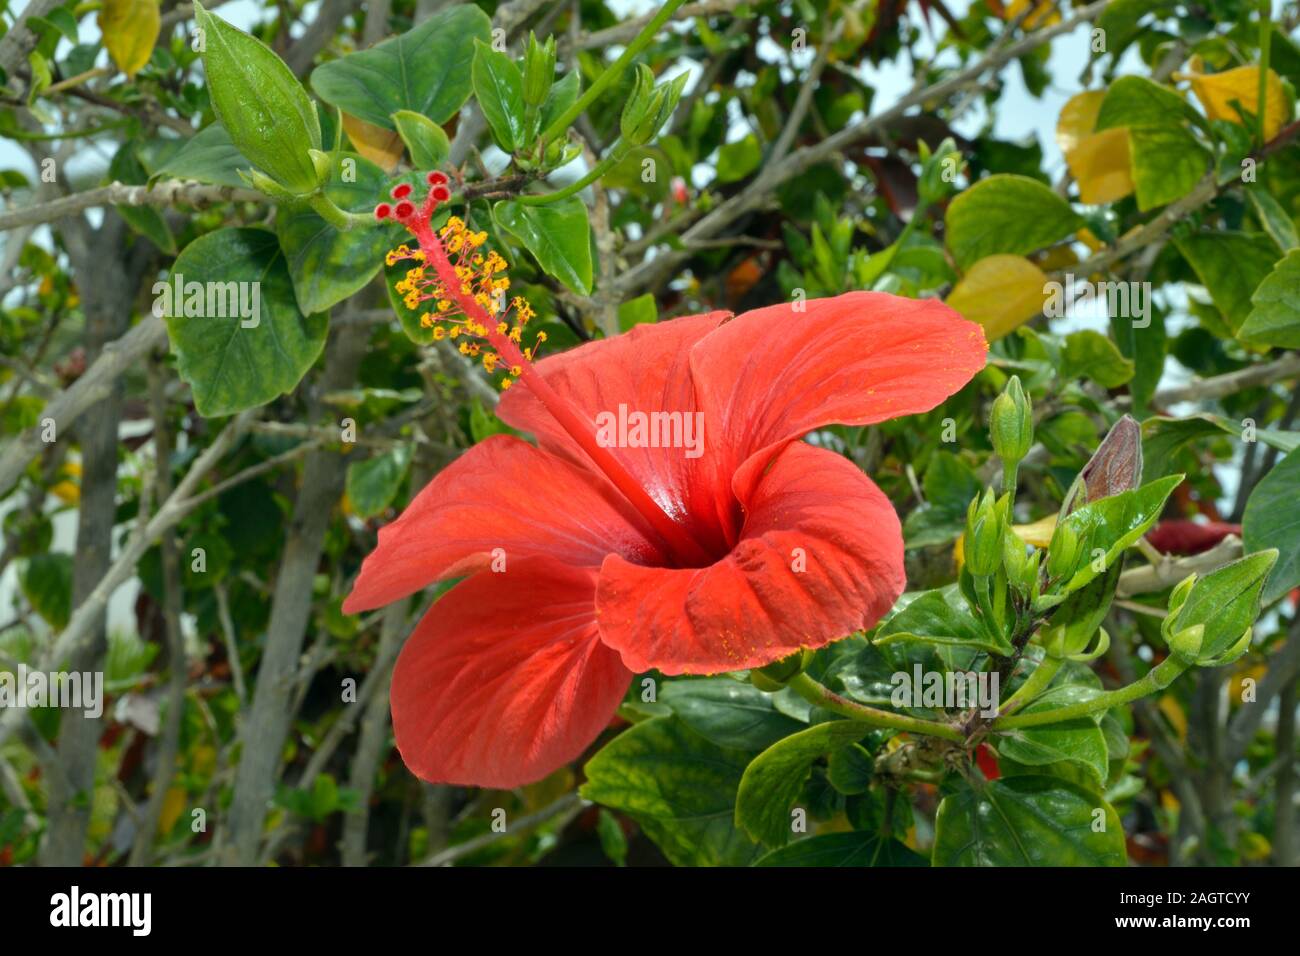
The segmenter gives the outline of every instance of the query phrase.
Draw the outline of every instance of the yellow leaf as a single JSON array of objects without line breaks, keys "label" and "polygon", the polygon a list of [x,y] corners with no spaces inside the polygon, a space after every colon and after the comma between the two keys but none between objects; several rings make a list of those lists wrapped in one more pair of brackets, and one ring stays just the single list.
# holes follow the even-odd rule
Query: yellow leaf
[{"label": "yellow leaf", "polygon": [[182,788],[174,787],[168,790],[165,796],[159,817],[158,832],[164,835],[169,833],[180,817],[185,808],[188,793]]},{"label": "yellow leaf", "polygon": [[57,483],[50,487],[49,492],[66,504],[75,505],[79,502],[80,492],[78,486],[72,482],[66,480]]},{"label": "yellow leaf", "polygon": [[1103,90],[1082,92],[1070,98],[1061,110],[1056,128],[1056,141],[1063,154],[1075,148],[1087,137],[1094,132],[1101,105],[1107,93]]},{"label": "yellow leaf", "polygon": [[1252,690],[1261,681],[1267,669],[1264,664],[1254,664],[1247,660],[1238,666],[1237,671],[1229,678],[1229,690],[1228,701],[1230,709],[1234,709],[1244,703],[1243,698],[1246,688],[1246,680],[1253,681]]},{"label": "yellow leaf", "polygon": [[[1177,74],[1175,78],[1190,80],[1194,94],[1200,102],[1208,118],[1225,120],[1254,128],[1253,119],[1247,124],[1246,116],[1257,113],[1259,94],[1259,65],[1248,65],[1213,74]],[[1270,140],[1279,132],[1290,115],[1283,84],[1277,74],[1270,69],[1266,85],[1264,135],[1266,140]],[[1234,100],[1240,104],[1241,111],[1234,104]]]},{"label": "yellow leaf", "polygon": [[1272,854],[1272,846],[1269,840],[1261,834],[1252,832],[1245,832],[1240,835],[1239,842],[1239,850],[1248,861],[1261,862],[1267,860]]},{"label": "yellow leaf", "polygon": [[1027,15],[1022,23],[1022,29],[1030,30],[1060,22],[1061,18],[1058,4],[1041,0],[1012,0],[1004,4],[1000,3],[992,8],[1004,21],[1013,21],[1032,7],[1037,8]]},{"label": "yellow leaf", "polygon": [[1040,313],[1048,295],[1045,287],[1048,279],[1041,269],[1024,257],[1006,254],[987,256],[975,263],[949,294],[947,304],[968,319],[981,325],[990,341],[1003,337],[1028,320]]},{"label": "yellow leaf", "polygon": [[1079,187],[1080,200],[1086,204],[1094,205],[1114,202],[1132,193],[1135,189],[1130,160],[1130,142],[1128,129],[1116,128],[1092,134],[1065,155],[1066,162]]},{"label": "yellow leaf", "polygon": [[382,168],[387,173],[392,174],[404,152],[405,145],[398,133],[367,122],[344,112],[342,115],[343,127],[354,147],[359,154]]},{"label": "yellow leaf", "polygon": [[159,0],[105,0],[96,20],[103,35],[105,46],[116,66],[130,77],[140,70],[149,59],[160,31]]},{"label": "yellow leaf", "polygon": [[1105,91],[1089,91],[1074,96],[1066,104],[1058,118],[1056,138],[1072,175],[1078,184],[1081,201],[1088,204],[1103,204],[1113,202],[1132,193],[1134,188],[1130,159],[1129,135],[1127,129],[1120,128],[1094,132]]},{"label": "yellow leaf", "polygon": [[1180,741],[1186,741],[1188,722],[1185,712],[1180,704],[1174,697],[1166,695],[1159,699],[1158,708],[1169,721]]},{"label": "yellow leaf", "polygon": [[1039,548],[1047,548],[1050,544],[1057,522],[1057,514],[1051,514],[1030,524],[1014,525],[1013,529],[1020,538],[1030,545]]}]

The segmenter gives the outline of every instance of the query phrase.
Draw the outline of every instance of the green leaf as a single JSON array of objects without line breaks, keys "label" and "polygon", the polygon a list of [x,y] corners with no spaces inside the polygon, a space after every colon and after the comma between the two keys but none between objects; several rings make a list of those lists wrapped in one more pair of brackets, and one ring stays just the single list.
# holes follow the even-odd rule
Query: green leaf
[{"label": "green leaf", "polygon": [[775,710],[772,696],[759,690],[751,684],[724,677],[670,681],[663,686],[660,698],[689,727],[718,746],[756,752],[764,749],[785,737],[802,729],[804,724]]},{"label": "green leaf", "polygon": [[[1200,413],[1183,418],[1155,416],[1142,422],[1145,473],[1149,478],[1162,477],[1174,469],[1174,455],[1187,443],[1206,437],[1227,434],[1241,439],[1245,433],[1241,423],[1208,413]],[[1271,429],[1255,429],[1254,438],[1285,453],[1289,453],[1300,446],[1300,432]]]},{"label": "green leaf", "polygon": [[803,839],[767,854],[754,863],[756,867],[928,867],[928,861],[895,839],[864,832],[835,833]]},{"label": "green leaf", "polygon": [[868,792],[874,773],[874,758],[864,747],[857,743],[851,743],[834,750],[828,757],[828,779],[836,790],[846,795],[858,795]]},{"label": "green leaf", "polygon": [[[256,228],[226,228],[207,234],[189,244],[175,261],[167,279],[168,290],[153,288],[167,303],[163,310],[180,377],[192,386],[197,411],[205,417],[223,416],[266,403],[294,388],[322,352],[327,332],[327,314],[303,316],[297,306],[289,273],[274,233]],[[248,306],[256,302],[258,315],[244,319],[237,307],[241,294]],[[183,278],[184,290],[176,303],[176,279]],[[207,306],[207,292],[213,292],[213,308]]]},{"label": "green leaf", "polygon": [[290,191],[297,193],[311,192],[319,182],[309,149],[321,149],[321,132],[318,117],[310,98],[288,66],[265,44],[204,10],[200,3],[194,3],[196,24],[204,31],[205,47],[202,55],[213,108],[237,149],[257,167]]},{"label": "green leaf", "polygon": [[[119,205],[114,208],[134,230],[149,239],[160,250],[170,255],[176,255],[175,239],[158,209],[150,206],[127,206]],[[128,141],[119,148],[110,163],[108,171],[110,178],[125,184],[137,185],[144,184],[148,178],[145,169],[136,155],[134,142]]]},{"label": "green leaf", "polygon": [[1104,335],[1094,330],[1083,330],[1067,335],[1062,353],[1061,380],[1068,381],[1077,378],[1088,378],[1104,388],[1117,388],[1131,380],[1134,373],[1134,363],[1123,356],[1114,342]]},{"label": "green leaf", "polygon": [[1164,373],[1168,345],[1163,312],[1155,308],[1148,297],[1145,317],[1119,313],[1111,316],[1111,333],[1125,358],[1134,362],[1134,376],[1128,384],[1133,400],[1132,412],[1138,419],[1148,414],[1150,402]]},{"label": "green leaf", "polygon": [[589,761],[584,769],[587,779],[580,791],[584,798],[631,816],[674,865],[748,865],[761,851],[731,822],[738,784],[750,757],[747,753],[714,745],[671,716],[647,720],[620,734]]},{"label": "green leaf", "polygon": [[1100,108],[1095,128],[1097,132],[1115,128],[1128,128],[1130,159],[1139,210],[1144,211],[1170,202],[1187,194],[1205,174],[1209,155],[1188,128],[1188,123],[1200,121],[1198,114],[1176,91],[1141,76],[1132,75],[1119,78],[1110,86]]},{"label": "green leaf", "polygon": [[871,731],[870,725],[852,721],[837,720],[816,725],[785,738],[761,753],[746,768],[740,782],[735,805],[735,822],[753,838],[770,847],[784,846],[791,837],[791,812],[811,772],[813,763],[820,757],[848,743],[856,743]]},{"label": "green leaf", "polygon": [[1300,248],[1300,237],[1293,219],[1276,199],[1260,186],[1245,192],[1251,207],[1264,230],[1284,254]]},{"label": "green leaf", "polygon": [[[327,222],[306,205],[279,209],[276,221],[276,231],[288,265],[299,307],[306,314],[325,311],[363,288],[383,266],[385,253],[398,242],[398,230],[390,225],[341,231]],[[325,187],[325,195],[343,210],[354,212],[370,211],[384,190],[386,175],[378,166],[355,153],[331,154],[330,177]]]},{"label": "green leaf", "polygon": [[311,76],[311,86],[322,100],[369,123],[391,129],[395,127],[392,115],[404,109],[419,113],[442,125],[458,112],[471,93],[471,65],[475,40],[490,41],[491,24],[487,15],[473,4],[464,4],[432,16],[410,30],[366,50],[352,53],[318,67]]},{"label": "green leaf", "polygon": [[986,256],[1002,253],[1024,255],[1065,239],[1084,226],[1085,222],[1066,201],[1041,182],[1023,176],[1000,174],[979,181],[956,197],[949,205],[945,218],[947,242],[954,259],[963,270]]},{"label": "green leaf", "polygon": [[539,129],[544,130],[549,129],[553,122],[565,113],[578,100],[581,89],[581,80],[578,70],[573,70],[553,84],[542,107],[539,123]]},{"label": "green leaf", "polygon": [[1278,257],[1277,251],[1270,240],[1263,236],[1234,232],[1214,232],[1194,235],[1175,240],[1175,246],[1192,267],[1234,334],[1239,331],[1250,314],[1252,295],[1273,269]]},{"label": "green leaf", "polygon": [[507,153],[513,153],[527,146],[528,133],[524,124],[523,79],[520,69],[508,55],[494,50],[485,42],[476,41],[471,73],[475,95],[498,146]]},{"label": "green leaf", "polygon": [[400,110],[393,113],[391,118],[408,151],[413,167],[422,170],[438,169],[447,159],[450,149],[450,141],[442,127],[421,114],[408,110]]},{"label": "green leaf", "polygon": [[1251,492],[1243,517],[1243,542],[1247,553],[1275,547],[1280,552],[1276,564],[1263,591],[1262,599],[1265,604],[1271,603],[1300,584],[1300,506],[1300,450],[1294,450],[1274,466]]},{"label": "green leaf", "polygon": [[1098,132],[1113,128],[1145,129],[1162,128],[1197,119],[1196,110],[1176,91],[1140,75],[1126,75],[1114,81],[1108,89],[1099,110],[1095,128]]},{"label": "green leaf", "polygon": [[388,451],[365,460],[349,463],[346,477],[346,491],[354,513],[360,518],[369,518],[380,514],[392,501],[398,491],[411,459],[411,451],[409,445],[401,444]]},{"label": "green leaf", "polygon": [[1006,642],[995,643],[971,612],[958,584],[952,584],[941,588],[923,592],[879,628],[873,642],[878,647],[906,641],[917,641],[930,644],[963,646],[1006,656],[1014,651]]},{"label": "green leaf", "polygon": [[493,214],[498,224],[521,241],[537,260],[544,271],[558,279],[572,290],[582,295],[589,295],[592,284],[592,264],[590,242],[590,229],[586,207],[576,196],[544,205],[524,205],[514,200],[502,200],[493,207]]},{"label": "green leaf", "polygon": [[240,188],[247,186],[238,171],[253,168],[253,163],[237,149],[224,126],[216,121],[193,136],[155,172],[153,179],[170,178],[186,179],[210,184]]},{"label": "green leaf", "polygon": [[1251,296],[1252,308],[1238,330],[1239,338],[1248,342],[1285,348],[1300,348],[1300,249],[1292,249],[1259,284]]},{"label": "green leaf", "polygon": [[618,318],[620,330],[625,332],[637,324],[651,324],[657,321],[658,315],[656,299],[653,293],[647,293],[622,303],[618,308]]},{"label": "green leaf", "polygon": [[[1062,762],[1075,763],[1087,769],[1097,789],[1104,785],[1108,772],[1108,751],[1104,733],[1096,720],[1087,716],[1059,723],[1015,729],[1000,733],[995,739],[998,753],[1028,766],[1046,766]],[[1071,686],[1049,691],[1022,709],[1021,713],[1028,714],[1064,706],[1073,701],[1076,689]]]},{"label": "green leaf", "polygon": [[718,154],[716,182],[722,184],[739,181],[747,177],[757,169],[762,161],[762,151],[756,136],[750,135],[743,139],[721,146]]},{"label": "green leaf", "polygon": [[996,780],[980,790],[967,790],[945,797],[938,810],[932,863],[937,866],[1123,866],[1126,862],[1124,830],[1117,814],[1101,797],[1054,777],[1027,775]]},{"label": "green leaf", "polygon": [[621,825],[615,815],[601,807],[597,819],[597,832],[601,847],[607,858],[618,867],[625,866],[628,849],[628,843]]},{"label": "green leaf", "polygon": [[1139,211],[1145,211],[1174,201],[1187,195],[1205,175],[1209,155],[1189,131],[1181,127],[1157,129],[1133,129],[1129,131],[1130,161]]},{"label": "green leaf", "polygon": [[73,571],[73,556],[64,553],[51,552],[32,556],[24,562],[19,579],[20,589],[33,610],[56,631],[65,628],[71,616]]},{"label": "green leaf", "polygon": [[[1099,499],[1075,510],[1061,522],[1061,526],[1068,526],[1076,533],[1081,544],[1079,555],[1080,564],[1062,589],[1069,593],[1086,585],[1114,563],[1123,551],[1134,544],[1157,520],[1170,494],[1183,480],[1183,475],[1172,475],[1147,483],[1141,487]],[[1094,550],[1104,551],[1099,569],[1094,558]]]}]

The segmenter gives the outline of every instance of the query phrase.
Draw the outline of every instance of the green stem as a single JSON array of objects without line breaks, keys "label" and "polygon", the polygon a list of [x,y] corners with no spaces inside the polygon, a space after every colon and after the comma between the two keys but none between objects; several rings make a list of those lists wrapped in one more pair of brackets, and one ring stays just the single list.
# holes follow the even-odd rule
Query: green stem
[{"label": "green stem", "polygon": [[1002,492],[1011,494],[1010,505],[1014,508],[1018,477],[1018,461],[1003,461],[1003,475]]},{"label": "green stem", "polygon": [[569,126],[607,87],[618,79],[631,61],[650,43],[657,32],[686,0],[668,0],[656,15],[637,36],[614,63],[599,76],[582,96],[567,110],[544,130],[539,138],[544,150],[546,144],[566,130]]},{"label": "green stem", "polygon": [[1139,680],[1122,688],[1100,694],[1090,699],[1066,706],[1050,710],[999,718],[992,723],[992,730],[997,731],[1056,723],[1092,714],[1126,704],[1164,689],[1192,665],[1171,654]]},{"label": "green stem", "polygon": [[835,693],[805,673],[800,673],[790,680],[786,685],[811,703],[855,721],[896,730],[930,735],[958,743],[965,739],[957,727],[882,710],[854,702]]},{"label": "green stem", "polygon": [[551,193],[520,196],[518,200],[522,205],[542,205],[560,201],[576,194],[597,180],[626,156],[628,150],[620,139],[606,156],[600,161],[582,178],[570,185]]},{"label": "green stem", "polygon": [[367,227],[376,225],[377,221],[373,215],[348,212],[338,207],[322,192],[318,192],[311,195],[307,201],[311,209],[332,225],[341,230],[346,231],[359,227]]},{"label": "green stem", "polygon": [[1272,20],[1270,0],[1260,0],[1260,62],[1256,119],[1257,133],[1257,146],[1262,147],[1265,142],[1265,133],[1268,79],[1270,64]]},{"label": "green stem", "polygon": [[1048,657],[1033,671],[1017,691],[1013,694],[1001,705],[1000,716],[1008,716],[1040,695],[1047,687],[1063,664],[1061,659]]}]

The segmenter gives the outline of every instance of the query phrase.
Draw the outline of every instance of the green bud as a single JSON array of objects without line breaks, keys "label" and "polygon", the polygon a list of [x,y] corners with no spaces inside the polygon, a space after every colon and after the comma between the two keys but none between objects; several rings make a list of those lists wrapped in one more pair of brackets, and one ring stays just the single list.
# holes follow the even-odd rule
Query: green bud
[{"label": "green bud", "polygon": [[1029,551],[1026,544],[1009,526],[1003,536],[1003,561],[1009,583],[1019,594],[1027,594],[1032,589],[1032,579],[1028,576],[1031,563]]},{"label": "green bud", "polygon": [[330,155],[322,150],[314,149],[309,149],[308,152],[316,172],[318,188],[329,182],[333,164]]},{"label": "green bud", "polygon": [[1078,534],[1068,521],[1062,521],[1057,525],[1048,549],[1047,568],[1049,580],[1057,581],[1073,575],[1078,563],[1082,545]]},{"label": "green bud", "polygon": [[990,434],[994,450],[1004,462],[1016,464],[1023,459],[1032,445],[1033,435],[1032,409],[1030,401],[1024,392],[1018,376],[1012,376],[1003,391],[993,403],[990,418]]},{"label": "green bud", "polygon": [[255,169],[238,170],[239,176],[252,188],[277,201],[299,203],[303,202],[303,195],[291,191],[285,188],[275,180]]},{"label": "green bud", "polygon": [[994,498],[992,491],[986,490],[983,496],[972,501],[968,509],[965,533],[964,550],[966,566],[974,577],[990,576],[996,573],[1003,560],[1004,510]]},{"label": "green bud", "polygon": [[962,158],[952,138],[945,138],[932,154],[924,141],[918,143],[922,169],[918,184],[918,195],[922,205],[930,205],[941,200],[956,189],[955,174],[962,164]]},{"label": "green bud", "polygon": [[1169,649],[1179,658],[1190,663],[1196,663],[1200,657],[1205,628],[1203,624],[1197,624],[1171,634],[1168,639]]},{"label": "green bud", "polygon": [[553,83],[556,58],[556,45],[553,37],[548,37],[545,44],[539,44],[531,31],[524,59],[524,79],[523,90],[524,102],[530,106],[540,106],[544,103]]},{"label": "green bud", "polygon": [[639,146],[649,142],[667,121],[678,103],[688,75],[684,73],[665,84],[654,86],[654,75],[644,64],[638,66],[632,93],[624,107],[620,122],[620,128],[624,142],[629,146]]},{"label": "green bud", "polygon": [[1162,625],[1162,634],[1172,651],[1187,661],[1202,666],[1218,666],[1236,659],[1249,648],[1252,626],[1259,612],[1261,591],[1278,556],[1276,548],[1253,553],[1198,578],[1189,578],[1175,587],[1169,602],[1170,611]]}]

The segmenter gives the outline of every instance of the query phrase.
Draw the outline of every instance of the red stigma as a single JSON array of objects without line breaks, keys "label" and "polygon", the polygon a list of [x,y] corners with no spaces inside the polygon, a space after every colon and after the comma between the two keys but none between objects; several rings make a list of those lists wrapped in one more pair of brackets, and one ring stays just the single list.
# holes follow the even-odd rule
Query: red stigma
[{"label": "red stigma", "polygon": [[403,183],[395,187],[391,191],[391,196],[395,199],[405,199],[412,191],[411,185]]},{"label": "red stigma", "polygon": [[413,204],[407,201],[401,201],[395,208],[394,213],[396,218],[400,220],[404,220],[410,217],[414,212],[414,208]]},{"label": "red stigma", "polygon": [[382,220],[388,218],[392,211],[390,205],[387,203],[380,203],[375,207],[374,214],[377,220]]},{"label": "red stigma", "polygon": [[439,171],[433,171],[428,174],[426,178],[427,183],[432,186],[436,186],[445,185],[448,181],[448,177],[443,173]]},{"label": "red stigma", "polygon": [[450,198],[450,191],[444,186],[435,186],[432,190],[432,195],[435,201],[440,202],[447,202]]}]

